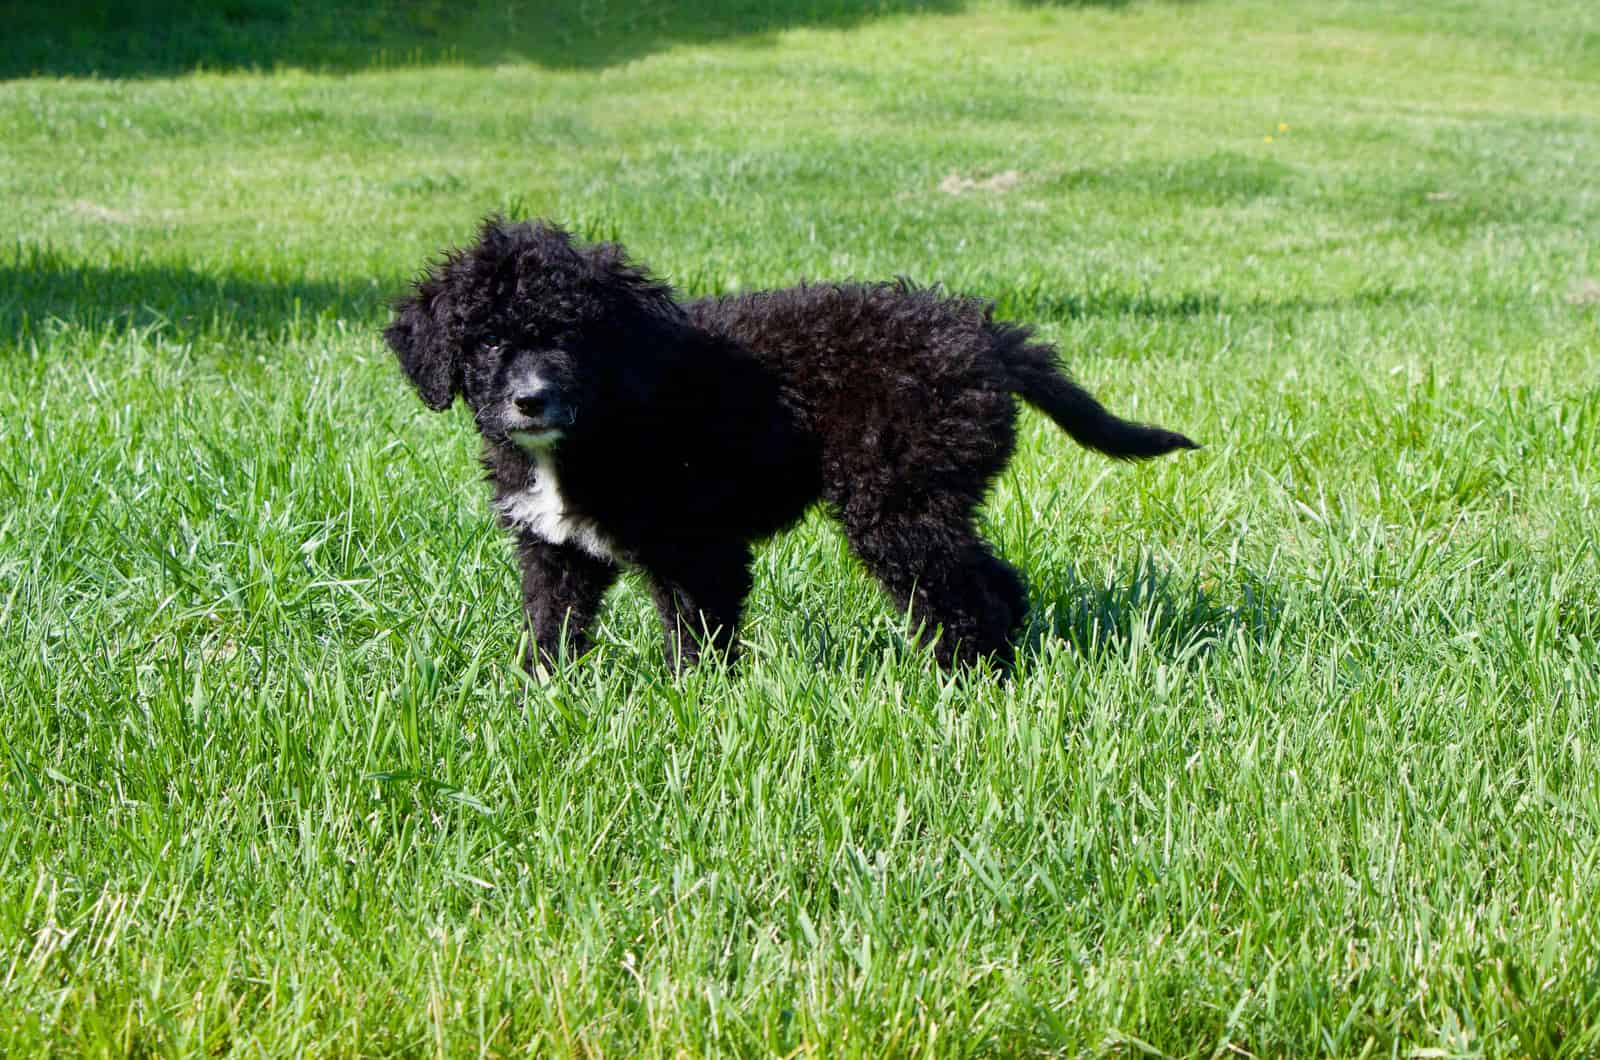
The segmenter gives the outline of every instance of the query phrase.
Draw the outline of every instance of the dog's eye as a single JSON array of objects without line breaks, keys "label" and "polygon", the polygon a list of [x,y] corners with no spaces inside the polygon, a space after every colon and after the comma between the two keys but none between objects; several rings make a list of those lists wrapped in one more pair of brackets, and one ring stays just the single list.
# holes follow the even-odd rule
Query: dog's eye
[{"label": "dog's eye", "polygon": [[505,343],[503,339],[497,335],[488,335],[481,338],[478,343],[478,348],[483,352],[489,354],[495,354],[501,351]]}]

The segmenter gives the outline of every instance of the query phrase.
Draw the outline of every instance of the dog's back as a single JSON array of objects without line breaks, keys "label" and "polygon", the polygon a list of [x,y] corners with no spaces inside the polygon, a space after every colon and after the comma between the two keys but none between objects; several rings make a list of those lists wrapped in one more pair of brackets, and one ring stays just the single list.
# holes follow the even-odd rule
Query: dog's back
[{"label": "dog's back", "polygon": [[[820,433],[856,438],[863,432],[888,431],[909,446],[920,422],[945,435],[958,423],[986,431],[998,428],[1009,443],[1013,394],[1022,397],[1048,415],[1082,445],[1120,459],[1139,459],[1197,445],[1177,432],[1127,421],[1112,414],[1061,370],[1054,348],[1034,339],[1030,328],[993,319],[990,303],[899,283],[809,285],[693,302],[687,308],[692,322],[742,343],[793,385],[818,418]],[[967,450],[957,439],[924,437],[920,449],[937,464],[938,450],[952,445]],[[985,468],[993,461],[965,451],[954,458],[977,456]],[[994,470],[1011,450],[1007,443]]]},{"label": "dog's back", "polygon": [[821,445],[825,499],[845,511],[857,497],[870,497],[874,508],[911,508],[932,496],[957,508],[977,504],[1014,449],[1015,391],[1006,362],[997,357],[985,302],[949,297],[902,283],[809,285],[694,302],[686,307],[693,324],[741,343],[779,377]]}]

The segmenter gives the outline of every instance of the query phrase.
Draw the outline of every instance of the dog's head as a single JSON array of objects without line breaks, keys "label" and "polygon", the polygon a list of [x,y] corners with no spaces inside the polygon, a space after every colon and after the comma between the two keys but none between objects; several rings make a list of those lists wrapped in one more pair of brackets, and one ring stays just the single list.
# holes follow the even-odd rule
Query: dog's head
[{"label": "dog's head", "polygon": [[668,353],[679,344],[688,324],[670,289],[629,263],[622,247],[607,243],[579,247],[559,226],[488,220],[474,246],[451,252],[416,283],[412,292],[395,305],[395,317],[383,334],[425,403],[436,410],[448,409],[458,394],[465,398],[486,438],[527,448],[548,447],[594,424],[594,417],[626,415],[630,406],[649,399]]}]

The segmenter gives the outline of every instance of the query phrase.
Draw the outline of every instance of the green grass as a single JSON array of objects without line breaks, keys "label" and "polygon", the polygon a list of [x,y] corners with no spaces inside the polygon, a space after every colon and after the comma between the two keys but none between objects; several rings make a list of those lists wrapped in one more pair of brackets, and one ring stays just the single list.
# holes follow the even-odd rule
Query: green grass
[{"label": "green grass", "polygon": [[[0,769],[0,1054],[778,1055],[1591,1056],[1600,1051],[1600,257],[1600,23],[1587,0],[1274,3],[697,3],[676,18],[669,5],[315,5],[260,0],[187,13],[68,4],[22,18],[0,77]],[[1014,681],[940,674],[819,517],[762,550],[739,666],[669,675],[645,594],[631,581],[614,595],[594,658],[530,687],[512,664],[519,627],[513,558],[489,517],[466,414],[431,415],[407,389],[378,338],[388,297],[491,210],[549,216],[622,240],[692,294],[828,277],[904,275],[987,296],[1061,345],[1074,372],[1117,410],[1185,430],[1208,448],[1141,467],[1111,466],[1028,413],[1021,452],[986,510],[987,531],[1029,577],[1034,613]],[[994,188],[940,189],[1009,172]]]}]

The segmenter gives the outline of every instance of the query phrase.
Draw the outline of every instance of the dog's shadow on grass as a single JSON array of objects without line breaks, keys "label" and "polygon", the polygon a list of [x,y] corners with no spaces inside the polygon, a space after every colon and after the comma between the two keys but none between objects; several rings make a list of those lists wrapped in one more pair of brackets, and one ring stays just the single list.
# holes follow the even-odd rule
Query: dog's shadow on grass
[{"label": "dog's shadow on grass", "polygon": [[1051,641],[1064,642],[1086,659],[1128,655],[1137,644],[1171,660],[1195,657],[1243,640],[1253,643],[1269,637],[1281,610],[1279,594],[1267,583],[1242,571],[1225,585],[1175,574],[1145,558],[1132,568],[1088,576],[1072,568],[1034,579],[1028,620],[1014,641],[1019,665],[1025,666],[1041,657]]},{"label": "dog's shadow on grass", "polygon": [[[1012,639],[1016,670],[1024,672],[1049,654],[1051,644],[1065,644],[1075,655],[1089,661],[1128,656],[1137,649],[1171,661],[1188,660],[1243,643],[1256,644],[1270,637],[1282,611],[1281,594],[1268,582],[1247,571],[1233,571],[1224,583],[1185,576],[1165,569],[1146,556],[1131,567],[1089,575],[1072,568],[1032,576],[1028,617]],[[912,631],[909,616],[887,613],[863,626],[837,623],[827,610],[802,609],[807,615],[798,642],[808,645],[816,667],[829,671],[853,670],[863,677],[888,659],[897,667],[918,656],[935,666],[921,631]]]},{"label": "dog's shadow on grass", "polygon": [[[22,5],[8,19],[8,44],[0,53],[0,79],[35,76],[167,77],[198,70],[298,68],[343,73],[401,64],[449,63],[479,66],[524,62],[552,68],[599,68],[624,63],[674,46],[740,38],[757,40],[796,27],[843,29],[884,17],[916,13],[956,13],[969,6],[971,0],[691,0],[519,0],[464,4],[450,0],[235,0],[204,4],[165,0],[131,0],[117,5],[95,0],[69,0],[57,5]],[[1129,0],[1031,0],[1030,6],[1122,8]]]}]

